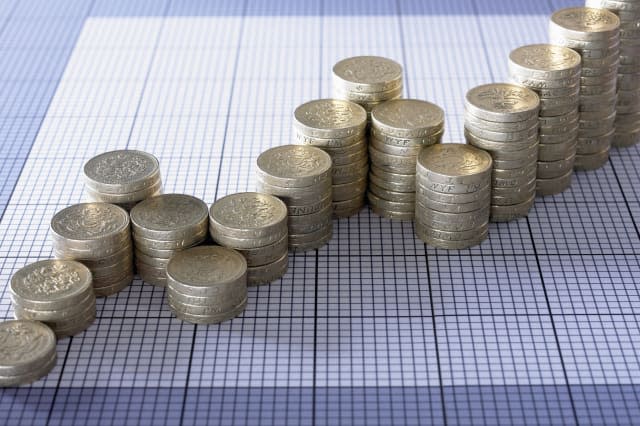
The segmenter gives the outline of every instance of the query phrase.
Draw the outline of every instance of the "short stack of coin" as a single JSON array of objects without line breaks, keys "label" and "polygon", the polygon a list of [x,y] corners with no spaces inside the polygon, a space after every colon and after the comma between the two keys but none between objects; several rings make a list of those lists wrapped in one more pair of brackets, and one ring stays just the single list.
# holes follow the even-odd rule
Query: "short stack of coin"
[{"label": "short stack of coin", "polygon": [[106,203],[83,203],[70,206],[60,211],[51,220],[51,233],[54,256],[59,259],[66,259],[79,261],[89,268],[92,274],[94,291],[97,296],[107,296],[117,293],[125,288],[132,282],[134,273],[133,266],[133,246],[131,240],[130,221],[128,213],[123,209],[115,205]]},{"label": "short stack of coin", "polygon": [[145,200],[137,204],[131,211],[131,220],[135,253],[135,263],[139,274],[143,281],[156,286],[165,287],[167,282],[166,266],[173,255],[182,250],[195,246],[204,242],[208,234],[208,208],[205,202],[191,195],[177,194],[163,194]]},{"label": "short stack of coin", "polygon": [[281,200],[272,195],[253,192],[245,192],[226,196],[216,201],[209,209],[209,227],[212,238],[217,243],[223,246],[234,249],[243,255],[247,262],[247,286],[253,286],[272,282],[282,277],[288,269],[288,244],[287,207]]},{"label": "short stack of coin", "polygon": [[417,156],[422,148],[439,142],[444,132],[444,111],[436,105],[422,100],[402,99],[386,102],[376,107],[372,113],[371,137],[369,147],[371,169],[369,177],[368,198],[372,212],[389,219],[412,220],[415,212],[415,180]]},{"label": "short stack of coin", "polygon": [[332,160],[332,196],[334,217],[339,218],[348,217],[358,213],[364,205],[367,185],[368,159],[366,136],[367,114],[361,106],[349,101],[334,99],[322,99],[308,102],[295,109],[294,116],[294,128],[296,144],[311,145],[321,148],[329,154]]},{"label": "short stack of coin", "polygon": [[258,192],[274,195],[282,200],[287,205],[288,215],[288,232],[289,248],[304,251],[320,248],[330,240],[333,234],[332,219],[332,166],[331,157],[320,148],[307,145],[285,145],[272,148],[259,155],[257,162],[257,188]]},{"label": "short stack of coin", "polygon": [[219,323],[237,316],[244,311],[247,300],[247,264],[245,258],[235,250],[219,246],[198,246],[179,252],[170,260],[167,266],[167,285],[168,305],[178,319],[197,324],[208,324]]},{"label": "short stack of coin", "polygon": [[535,200],[538,153],[538,117],[540,102],[538,95],[528,88],[513,84],[503,83],[493,83],[476,87],[470,90],[465,97],[465,137],[470,144],[489,152],[493,160],[491,214],[491,221],[509,221],[527,215]]},{"label": "short stack of coin", "polygon": [[578,7],[559,10],[552,15],[549,29],[551,43],[572,48],[582,55],[582,63],[580,97],[580,111],[578,137],[574,166],[575,170],[592,170],[602,167],[608,160],[610,147],[615,133],[615,126],[617,98],[617,81],[620,40],[619,36],[620,20],[615,14],[603,9]]},{"label": "short stack of coin", "polygon": [[349,100],[359,104],[370,114],[374,107],[386,101],[401,98],[403,86],[402,66],[396,62],[386,58],[374,56],[359,56],[344,59],[335,64],[333,68],[333,98]]},{"label": "short stack of coin", "polygon": [[620,20],[620,51],[618,72],[616,117],[614,138],[612,144],[619,147],[630,146],[640,142],[640,3],[635,0],[586,0],[586,7],[603,8],[616,14]]},{"label": "short stack of coin", "polygon": [[565,47],[546,44],[537,44],[519,47],[509,54],[509,70],[512,81],[529,88],[540,96],[539,129],[539,142],[537,176],[537,195],[550,195],[559,193],[567,189],[571,183],[578,135],[580,75],[581,56],[573,50]]},{"label": "short stack of coin", "polygon": [[488,232],[491,196],[492,157],[486,152],[465,144],[438,144],[422,150],[418,157],[416,183],[417,187],[415,231],[418,237],[427,244],[444,249],[463,249],[478,245],[487,238]]},{"label": "short stack of coin", "polygon": [[96,300],[92,285],[92,276],[90,270],[80,262],[69,260],[44,260],[27,265],[16,272],[11,279],[10,291],[16,319],[41,321],[51,328],[58,338],[75,335],[85,330],[94,322],[96,315]]},{"label": "short stack of coin", "polygon": [[10,387],[32,383],[45,376],[55,367],[57,359],[56,344],[56,336],[50,328],[40,322],[27,320],[12,320],[0,322],[0,387]]},{"label": "short stack of coin", "polygon": [[132,150],[118,150],[101,154],[89,160],[84,166],[85,190],[90,201],[113,203],[129,210],[137,203],[147,198],[160,194],[162,190],[162,185],[158,160],[152,155],[145,152]]}]

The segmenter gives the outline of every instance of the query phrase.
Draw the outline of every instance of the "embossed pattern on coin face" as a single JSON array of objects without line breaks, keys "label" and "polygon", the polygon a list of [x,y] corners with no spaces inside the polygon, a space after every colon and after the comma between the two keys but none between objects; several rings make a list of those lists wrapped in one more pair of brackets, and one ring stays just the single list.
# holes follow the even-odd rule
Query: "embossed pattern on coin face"
[{"label": "embossed pattern on coin face", "polygon": [[389,83],[391,89],[396,81],[398,85],[402,77],[402,67],[396,62],[386,58],[374,56],[358,56],[342,60],[335,64],[333,71],[334,75],[345,81],[358,84],[374,84]]},{"label": "embossed pattern on coin face", "polygon": [[21,298],[32,301],[41,301],[46,302],[68,298],[88,290],[92,284],[92,276],[90,270],[79,262],[68,260],[54,260],[50,259],[36,262],[25,266],[14,274],[10,284],[11,292]]},{"label": "embossed pattern on coin face", "polygon": [[159,231],[178,231],[182,229],[198,226],[207,221],[208,217],[208,207],[203,201],[193,196],[182,194],[163,194],[145,200],[135,206],[131,211],[131,220],[134,225],[141,228]]},{"label": "embossed pattern on coin face", "polygon": [[258,168],[264,173],[270,176],[293,179],[321,175],[328,172],[331,168],[331,160],[330,156],[320,149],[312,146],[292,145],[285,145],[269,149],[260,154],[257,160]]},{"label": "embossed pattern on coin face", "polygon": [[584,7],[576,7],[574,8],[568,8],[557,11],[552,15],[551,20],[554,24],[572,31],[597,33],[604,32],[611,32],[616,30],[620,24],[619,18],[614,14],[605,9],[601,9]]},{"label": "embossed pattern on coin face", "polygon": [[524,87],[512,84],[504,83],[492,83],[478,86],[468,91],[465,99],[467,106],[471,106],[484,111],[492,113],[508,114],[523,113],[536,113],[539,107],[539,98],[536,93]]},{"label": "embossed pattern on coin face", "polygon": [[[320,99],[305,103],[296,108],[294,112],[294,126],[304,133],[311,133],[312,137],[317,131],[324,131],[327,138],[336,137],[345,137],[360,132],[365,128],[367,120],[367,115],[365,110],[359,105],[349,101],[334,99]],[[347,134],[343,131],[349,131]]]},{"label": "embossed pattern on coin face", "polygon": [[433,129],[432,133],[440,129],[444,124],[444,111],[438,106],[426,101],[411,99],[399,99],[386,102],[374,108],[371,115],[372,121],[374,127],[388,127],[397,129],[408,130]]},{"label": "embossed pattern on coin face", "polygon": [[159,167],[158,160],[152,155],[141,151],[129,150],[118,150],[101,154],[91,159],[85,164],[84,169],[85,176],[89,179],[102,184],[116,185],[130,183],[151,178],[154,175],[158,173]]},{"label": "embossed pattern on coin face", "polygon": [[25,320],[14,320],[10,321],[0,322],[0,369],[6,370],[23,365],[38,362],[39,360],[46,361],[55,351],[56,339],[55,335],[51,329],[40,322]]},{"label": "embossed pattern on coin face", "polygon": [[570,69],[576,69],[580,66],[581,58],[579,54],[573,50],[565,47],[546,44],[538,44],[519,47],[511,52],[509,57],[512,62],[522,67],[543,71],[558,71]]},{"label": "embossed pattern on coin face", "polygon": [[270,195],[253,192],[239,193],[226,196],[215,202],[210,209],[210,215],[211,219],[225,227],[244,230],[247,229],[258,229],[273,226],[281,223],[287,219],[287,210],[286,206],[282,201],[275,197]]},{"label": "embossed pattern on coin face", "polygon": [[247,268],[247,264],[245,258],[239,253],[234,250],[219,246],[198,246],[177,253],[169,262],[167,266],[167,275],[173,280],[187,285],[198,286],[212,286],[232,283],[240,279],[246,274]]},{"label": "embossed pattern on coin face", "polygon": [[51,228],[54,234],[64,239],[81,241],[94,240],[98,240],[125,232],[129,225],[129,217],[126,211],[119,207],[111,204],[103,203],[82,203],[67,207],[56,214],[52,219],[51,224]]},{"label": "embossed pattern on coin face", "polygon": [[422,150],[418,157],[418,161],[419,165],[432,172],[441,175],[454,177],[461,176],[478,175],[490,172],[492,167],[492,157],[486,152],[465,144],[451,144],[436,144]]}]

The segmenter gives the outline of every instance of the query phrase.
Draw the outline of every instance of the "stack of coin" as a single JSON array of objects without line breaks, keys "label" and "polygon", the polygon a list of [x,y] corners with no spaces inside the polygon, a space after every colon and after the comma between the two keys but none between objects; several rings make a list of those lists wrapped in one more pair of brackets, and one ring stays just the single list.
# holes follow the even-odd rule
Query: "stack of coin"
[{"label": "stack of coin", "polygon": [[208,208],[204,201],[190,195],[178,194],[163,194],[145,200],[136,205],[131,211],[131,220],[135,250],[135,261],[138,272],[143,281],[156,286],[165,287],[167,282],[166,267],[171,257],[180,251],[202,243],[206,239],[208,232]]},{"label": "stack of coin", "polygon": [[34,320],[43,322],[52,329],[58,338],[75,335],[85,330],[94,322],[96,315],[96,300],[92,285],[92,276],[90,270],[80,262],[69,260],[43,260],[28,265],[22,268],[13,275],[10,285],[10,291],[16,319]]},{"label": "stack of coin", "polygon": [[593,170],[601,167],[607,162],[611,145],[615,131],[617,96],[616,92],[620,41],[619,35],[620,21],[616,15],[604,9],[578,7],[559,10],[552,15],[549,29],[551,43],[572,48],[582,55],[582,63],[580,97],[579,105],[580,109],[578,136],[574,168],[578,170]]},{"label": "stack of coin", "polygon": [[535,200],[538,153],[538,117],[540,102],[538,95],[528,88],[509,83],[494,83],[476,87],[470,90],[465,97],[465,137],[469,143],[490,153],[493,160],[491,214],[491,221],[508,221],[527,215]]},{"label": "stack of coin", "polygon": [[620,20],[620,50],[617,85],[617,102],[614,138],[612,144],[619,147],[632,146],[640,141],[640,3],[635,0],[586,0],[586,7],[603,8],[616,14]]},{"label": "stack of coin", "polygon": [[128,213],[123,209],[115,205],[106,203],[82,203],[65,208],[56,214],[51,221],[51,231],[54,256],[59,259],[66,259],[79,261],[89,268],[92,274],[94,291],[97,296],[106,296],[117,293],[125,288],[132,282],[134,273],[133,266],[133,246],[131,240],[130,221]]},{"label": "stack of coin", "polygon": [[294,111],[294,131],[297,144],[310,145],[319,147],[329,154],[332,160],[332,195],[334,216],[338,218],[348,217],[358,213],[364,205],[367,183],[368,161],[366,135],[367,114],[361,106],[349,101],[333,99],[313,100],[300,106]]},{"label": "stack of coin", "polygon": [[216,201],[209,210],[209,227],[212,238],[217,243],[223,246],[234,249],[245,257],[247,264],[247,285],[252,286],[272,282],[282,277],[288,269],[288,246],[287,207],[281,200],[271,195],[252,192],[246,192],[229,195]]},{"label": "stack of coin", "polygon": [[331,157],[325,152],[319,148],[307,145],[285,145],[269,149],[261,154],[257,160],[257,188],[258,192],[274,195],[282,200],[287,205],[288,215],[288,239],[290,248],[304,251],[320,248],[332,238],[332,168]]},{"label": "stack of coin", "polygon": [[529,88],[540,96],[539,129],[539,142],[537,176],[537,195],[550,195],[559,193],[567,189],[571,183],[578,135],[580,75],[581,56],[573,50],[565,47],[546,44],[526,45],[514,50],[509,54],[509,70],[512,81]]},{"label": "stack of coin", "polygon": [[56,336],[50,328],[40,322],[27,320],[12,320],[0,322],[0,387],[9,387],[27,384],[34,382],[48,374],[56,364],[57,359],[56,344]]},{"label": "stack of coin", "polygon": [[333,66],[333,94],[334,98],[352,101],[360,105],[370,114],[374,107],[386,101],[401,98],[403,86],[402,73],[402,66],[396,62],[386,58],[374,56],[358,56],[341,60]]},{"label": "stack of coin", "polygon": [[434,144],[440,141],[444,131],[444,111],[436,105],[422,100],[404,99],[386,102],[374,108],[371,116],[372,122],[369,150],[371,162],[370,180],[367,195],[372,212],[389,219],[412,220],[415,212],[415,180],[417,156],[422,147]]},{"label": "stack of coin", "polygon": [[244,311],[247,300],[247,264],[245,259],[240,253],[228,248],[217,246],[199,246],[182,251],[175,255],[169,262],[167,266],[167,282],[168,305],[178,319],[198,324],[206,324],[219,323],[237,316]]},{"label": "stack of coin", "polygon": [[418,237],[427,244],[444,249],[463,249],[477,245],[487,238],[490,209],[492,162],[491,156],[486,152],[465,144],[439,144],[422,149],[418,157],[416,182],[417,194],[415,210],[416,219],[415,230]]},{"label": "stack of coin", "polygon": [[90,201],[113,203],[129,210],[138,202],[162,192],[162,185],[158,160],[152,155],[141,151],[129,150],[118,150],[101,154],[89,160],[84,166],[85,190]]}]

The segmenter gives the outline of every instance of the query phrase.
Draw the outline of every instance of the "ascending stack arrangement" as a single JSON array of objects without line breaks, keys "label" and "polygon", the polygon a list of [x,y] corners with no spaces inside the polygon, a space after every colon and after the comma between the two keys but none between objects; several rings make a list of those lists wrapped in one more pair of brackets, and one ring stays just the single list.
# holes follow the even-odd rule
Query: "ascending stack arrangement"
[{"label": "ascending stack arrangement", "polygon": [[371,116],[371,137],[369,147],[371,167],[367,197],[373,212],[388,219],[413,220],[415,211],[415,181],[417,156],[422,148],[440,142],[444,131],[444,111],[436,105],[426,101],[410,99],[402,99],[385,102],[373,109]]},{"label": "ascending stack arrangement", "polygon": [[158,160],[152,155],[145,152],[133,150],[118,150],[101,154],[89,160],[84,167],[85,191],[90,201],[113,203],[129,210],[137,203],[147,198],[160,194],[162,190],[162,185]]},{"label": "ascending stack arrangement", "polygon": [[247,301],[247,264],[245,258],[239,253],[231,249],[219,246],[201,246],[188,249],[178,253],[170,260],[167,266],[167,301],[170,308],[178,319],[197,324],[210,324],[219,323],[237,316],[244,311]]},{"label": "ascending stack arrangement", "polygon": [[272,282],[282,277],[288,269],[288,242],[287,207],[281,200],[272,195],[253,192],[245,192],[226,196],[216,201],[209,209],[209,225],[210,233],[214,241],[223,246],[234,249],[245,257],[247,264],[247,286],[253,286]]},{"label": "ascending stack arrangement", "polygon": [[10,293],[16,319],[41,321],[51,328],[58,338],[75,335],[87,329],[94,321],[96,317],[96,300],[92,285],[92,276],[90,270],[85,266],[77,261],[65,260],[44,260],[27,265],[16,272],[13,276],[10,283]]},{"label": "ascending stack arrangement", "polygon": [[577,142],[579,119],[579,105],[581,58],[579,54],[573,50],[565,47],[545,44],[523,46],[512,51],[509,56],[509,69],[511,80],[536,92],[540,96],[538,161],[537,170],[537,195],[550,195],[559,193],[565,190],[571,185]]},{"label": "ascending stack arrangement", "polygon": [[335,218],[345,218],[356,214],[364,207],[367,184],[368,160],[366,134],[367,114],[361,106],[352,102],[338,99],[322,99],[308,102],[295,109],[294,116],[294,130],[296,143],[306,145],[316,146],[328,153],[332,160],[332,189],[333,213]]},{"label": "ascending stack arrangement", "polygon": [[94,293],[98,296],[107,296],[117,293],[125,288],[132,282],[134,273],[133,262],[133,246],[131,240],[130,222],[129,215],[125,210],[115,205],[106,203],[81,203],[65,208],[53,216],[50,227],[54,257],[59,259],[78,260],[91,270]]},{"label": "ascending stack arrangement", "polygon": [[538,95],[528,88],[513,84],[503,83],[494,83],[476,87],[470,90],[465,96],[465,136],[468,143],[489,152],[493,160],[491,212],[491,220],[495,222],[509,221],[527,215],[535,200],[537,183],[538,141],[538,117],[540,102]]},{"label": "ascending stack arrangement", "polygon": [[27,320],[12,320],[0,322],[0,387],[11,387],[31,383],[45,376],[55,367],[57,359],[56,342],[56,336],[50,328],[40,322]]},{"label": "ascending stack arrangement", "polygon": [[552,44],[569,47],[577,51],[582,56],[582,64],[579,108],[580,112],[577,147],[574,168],[578,170],[591,170],[600,168],[608,161],[609,151],[615,132],[617,96],[617,82],[620,40],[619,36],[620,20],[615,14],[603,9],[579,7],[559,10],[552,15],[549,28],[550,40]]},{"label": "ascending stack arrangement", "polygon": [[479,244],[487,238],[490,211],[491,191],[492,158],[487,152],[465,144],[438,144],[424,149],[418,155],[416,183],[417,189],[415,211],[415,233],[422,241],[437,248],[448,249],[465,249]]},{"label": "ascending stack arrangement", "polygon": [[640,141],[640,3],[634,0],[586,0],[586,7],[603,8],[616,14],[620,20],[620,50],[617,85],[617,98],[615,129],[614,138],[612,144],[619,147],[624,147],[634,145]]},{"label": "ascending stack arrangement", "polygon": [[204,242],[208,234],[208,207],[205,202],[193,196],[182,194],[163,194],[148,199],[136,205],[131,211],[132,232],[135,249],[135,263],[139,274],[143,281],[156,286],[165,287],[167,282],[166,267],[170,259],[179,251],[195,246]]},{"label": "ascending stack arrangement", "polygon": [[403,73],[402,66],[393,60],[382,57],[372,56],[358,56],[341,60],[333,66],[333,98],[348,100],[359,104],[370,114],[374,108],[384,102],[402,97],[403,83]]},{"label": "ascending stack arrangement", "polygon": [[288,215],[288,234],[289,248],[304,251],[323,247],[331,238],[333,233],[332,220],[332,167],[331,156],[319,148],[307,145],[285,145],[268,149],[257,157],[257,191],[278,197],[287,205]]}]

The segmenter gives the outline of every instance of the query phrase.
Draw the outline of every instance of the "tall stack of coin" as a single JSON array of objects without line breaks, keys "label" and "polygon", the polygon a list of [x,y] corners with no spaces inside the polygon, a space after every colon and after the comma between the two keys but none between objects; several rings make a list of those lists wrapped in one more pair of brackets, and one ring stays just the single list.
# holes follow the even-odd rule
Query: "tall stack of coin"
[{"label": "tall stack of coin", "polygon": [[486,152],[465,144],[438,144],[422,149],[418,157],[416,182],[417,192],[415,211],[416,219],[415,230],[418,237],[426,243],[438,248],[449,249],[463,249],[477,245],[487,238],[490,209],[492,162],[491,156]]},{"label": "tall stack of coin", "polygon": [[198,246],[179,252],[170,260],[167,266],[167,284],[168,304],[170,308],[179,319],[193,323],[202,324],[219,323],[237,316],[244,311],[247,300],[247,264],[245,258],[235,250],[219,246]]},{"label": "tall stack of coin", "polygon": [[89,160],[84,166],[85,190],[90,201],[113,203],[129,210],[138,202],[162,192],[162,185],[158,160],[152,155],[145,152],[132,150],[118,150],[101,154]]},{"label": "tall stack of coin", "polygon": [[55,367],[57,359],[56,344],[56,336],[50,328],[40,322],[27,320],[11,320],[0,322],[0,387],[8,387],[22,385],[34,382],[45,376]]},{"label": "tall stack of coin", "polygon": [[580,68],[581,56],[573,50],[565,47],[545,44],[523,46],[512,51],[509,56],[509,70],[512,81],[529,88],[540,96],[539,129],[539,142],[537,176],[537,194],[542,195],[550,195],[559,193],[570,187],[577,144],[579,113]]},{"label": "tall stack of coin", "polygon": [[320,248],[332,238],[332,168],[331,157],[325,152],[319,148],[307,145],[284,145],[272,148],[259,155],[257,162],[257,188],[258,192],[274,195],[282,200],[287,205],[288,215],[288,239],[290,248],[303,251]]},{"label": "tall stack of coin", "polygon": [[209,227],[211,235],[214,241],[223,246],[234,249],[243,255],[247,262],[247,285],[252,286],[272,282],[282,277],[288,269],[288,244],[287,207],[281,200],[272,195],[253,192],[246,192],[229,195],[216,201],[209,209]]},{"label": "tall stack of coin", "polygon": [[572,48],[581,54],[582,60],[580,99],[580,112],[577,147],[574,168],[578,170],[593,170],[601,167],[607,162],[611,145],[615,131],[617,96],[616,92],[620,41],[619,35],[620,21],[616,15],[604,9],[579,7],[559,10],[552,15],[549,29],[551,43]]},{"label": "tall stack of coin", "polygon": [[143,281],[156,286],[165,287],[167,282],[166,267],[171,257],[181,250],[200,244],[206,239],[208,232],[208,208],[205,202],[191,195],[177,194],[163,194],[145,200],[137,204],[131,211],[131,220],[135,250],[135,261],[138,272]]},{"label": "tall stack of coin", "polygon": [[640,3],[635,0],[586,0],[586,7],[604,8],[616,14],[620,20],[620,51],[618,72],[616,117],[614,138],[612,144],[621,147],[634,145],[640,141]]},{"label": "tall stack of coin", "polygon": [[403,82],[402,77],[402,66],[396,62],[386,58],[374,56],[358,56],[344,59],[335,64],[333,68],[333,96],[338,99],[344,99],[358,103],[370,114],[374,107],[386,101],[402,97]]},{"label": "tall stack of coin", "polygon": [[366,135],[367,114],[361,106],[349,101],[333,99],[322,99],[308,102],[295,109],[294,116],[294,127],[296,142],[300,144],[318,146],[329,154],[332,160],[332,195],[334,216],[338,218],[348,217],[358,213],[364,205],[367,184],[368,162]]},{"label": "tall stack of coin", "polygon": [[60,211],[52,218],[51,225],[52,244],[55,257],[59,259],[66,259],[79,261],[89,268],[92,274],[94,291],[97,296],[106,296],[117,293],[127,287],[133,281],[133,246],[131,240],[130,221],[128,213],[123,209],[115,205],[106,203],[83,203],[70,206]]},{"label": "tall stack of coin", "polygon": [[507,221],[527,215],[535,200],[538,153],[538,117],[540,102],[538,95],[528,88],[513,84],[503,83],[494,83],[476,87],[467,92],[465,99],[465,137],[470,144],[489,152],[493,160],[491,214],[491,221]]}]

